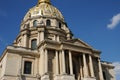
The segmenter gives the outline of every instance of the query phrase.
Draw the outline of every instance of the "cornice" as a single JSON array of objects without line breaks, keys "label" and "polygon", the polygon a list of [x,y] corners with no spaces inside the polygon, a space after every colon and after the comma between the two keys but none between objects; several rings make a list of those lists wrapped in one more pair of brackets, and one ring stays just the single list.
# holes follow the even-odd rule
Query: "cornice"
[{"label": "cornice", "polygon": [[36,50],[34,50],[34,51],[28,48],[21,47],[15,46],[7,46],[7,47],[4,51],[0,59],[0,62],[6,54],[6,53],[15,54],[24,55],[28,55],[36,57],[39,57],[40,55],[38,51]]},{"label": "cornice", "polygon": [[95,49],[90,48],[77,45],[74,44],[69,42],[60,42],[50,40],[46,40],[42,41],[38,46],[38,49],[43,46],[45,47],[43,48],[50,49],[63,50],[61,49],[65,50],[69,50],[77,52],[85,53],[86,54],[90,54],[96,57],[99,57],[100,55],[97,51],[96,53],[94,52],[93,54],[93,50]]},{"label": "cornice", "polygon": [[21,26],[25,24],[27,21],[32,20],[43,18],[44,20],[45,18],[48,19],[46,18],[51,19],[55,19],[65,24],[67,23],[55,17],[43,16],[34,16],[36,17],[31,17],[24,21],[25,20],[22,20],[21,25]]},{"label": "cornice", "polygon": [[111,68],[115,68],[115,66],[113,66],[113,64],[109,62],[101,61],[102,66],[103,66]]}]

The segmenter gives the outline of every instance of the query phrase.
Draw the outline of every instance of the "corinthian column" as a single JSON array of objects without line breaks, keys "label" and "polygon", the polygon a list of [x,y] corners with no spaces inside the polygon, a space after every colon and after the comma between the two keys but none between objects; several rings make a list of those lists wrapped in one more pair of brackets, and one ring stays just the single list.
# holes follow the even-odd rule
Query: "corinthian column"
[{"label": "corinthian column", "polygon": [[58,51],[56,51],[56,75],[60,74],[59,73],[59,69],[58,58]]},{"label": "corinthian column", "polygon": [[63,68],[62,73],[65,74],[66,73],[66,69],[65,62],[65,54],[63,49],[62,51],[62,70]]},{"label": "corinthian column", "polygon": [[80,68],[80,77],[83,78],[83,69],[82,64],[82,60],[81,56],[79,56],[79,60]]},{"label": "corinthian column", "polygon": [[70,50],[69,53],[69,62],[70,66],[69,64],[70,68],[70,74],[73,75],[73,68],[72,59],[72,55]]},{"label": "corinthian column", "polygon": [[83,65],[84,77],[87,77],[88,75],[87,66],[86,61],[86,57],[84,53],[83,54]]},{"label": "corinthian column", "polygon": [[59,57],[59,66],[60,74],[62,74],[62,54],[60,50]]},{"label": "corinthian column", "polygon": [[103,77],[102,71],[102,67],[101,64],[100,59],[98,59],[98,63],[99,71],[99,76],[100,80],[104,80]]},{"label": "corinthian column", "polygon": [[93,64],[91,55],[89,55],[89,61],[90,73],[91,77],[95,77],[94,76]]}]

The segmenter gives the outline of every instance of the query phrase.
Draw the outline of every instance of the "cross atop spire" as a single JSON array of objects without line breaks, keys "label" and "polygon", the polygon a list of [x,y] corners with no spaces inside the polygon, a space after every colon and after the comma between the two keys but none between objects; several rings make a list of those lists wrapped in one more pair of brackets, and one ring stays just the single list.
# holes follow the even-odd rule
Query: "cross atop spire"
[{"label": "cross atop spire", "polygon": [[43,3],[49,3],[50,5],[50,0],[38,0],[38,4]]}]

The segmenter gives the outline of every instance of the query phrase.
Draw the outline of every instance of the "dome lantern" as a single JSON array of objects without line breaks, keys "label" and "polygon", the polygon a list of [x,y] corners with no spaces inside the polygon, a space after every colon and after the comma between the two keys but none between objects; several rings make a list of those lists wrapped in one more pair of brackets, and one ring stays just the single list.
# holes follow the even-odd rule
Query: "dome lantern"
[{"label": "dome lantern", "polygon": [[43,3],[49,3],[50,5],[50,0],[38,0],[38,4]]}]

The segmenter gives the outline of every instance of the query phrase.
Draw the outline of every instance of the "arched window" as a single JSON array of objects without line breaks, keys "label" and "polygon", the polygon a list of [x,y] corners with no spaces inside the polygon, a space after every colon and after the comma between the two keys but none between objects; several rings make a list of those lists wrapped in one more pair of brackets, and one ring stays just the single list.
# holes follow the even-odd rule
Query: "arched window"
[{"label": "arched window", "polygon": [[51,21],[49,20],[46,21],[46,26],[51,26]]},{"label": "arched window", "polygon": [[34,20],[33,22],[33,26],[36,27],[37,25],[37,20]]},{"label": "arched window", "polygon": [[31,42],[31,49],[33,50],[37,49],[37,39],[33,39]]}]

